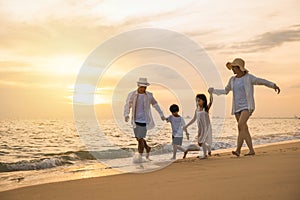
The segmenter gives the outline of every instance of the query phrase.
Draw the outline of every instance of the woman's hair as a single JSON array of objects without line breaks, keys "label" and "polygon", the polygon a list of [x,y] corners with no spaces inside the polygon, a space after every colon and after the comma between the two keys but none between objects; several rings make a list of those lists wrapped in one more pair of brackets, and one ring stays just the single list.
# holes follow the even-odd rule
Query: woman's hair
[{"label": "woman's hair", "polygon": [[[248,70],[244,71],[241,71],[245,73],[243,74],[247,74],[248,72]],[[235,66],[238,67],[240,70],[240,67],[239,66]]]},{"label": "woman's hair", "polygon": [[179,112],[179,106],[175,104],[171,105],[169,109],[171,113],[178,112]]},{"label": "woman's hair", "polygon": [[203,94],[197,94],[196,97],[196,102],[198,98],[199,99],[200,99],[204,101],[204,105],[203,106],[206,112],[210,111],[209,110],[206,96]]}]

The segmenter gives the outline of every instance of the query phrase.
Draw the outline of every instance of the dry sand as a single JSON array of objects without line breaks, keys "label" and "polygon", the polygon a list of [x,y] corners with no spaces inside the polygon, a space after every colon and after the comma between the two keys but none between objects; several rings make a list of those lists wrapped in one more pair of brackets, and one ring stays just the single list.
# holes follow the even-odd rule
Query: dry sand
[{"label": "dry sand", "polygon": [[118,199],[130,200],[141,199],[173,199],[171,200],[184,199],[190,200],[195,199],[228,199],[232,200],[237,199],[242,200],[253,199],[257,200],[266,199],[279,200],[300,199],[300,142],[293,142],[295,143],[280,144],[264,147],[256,148],[257,155],[252,157],[245,157],[235,158],[230,153],[226,153],[219,155],[214,155],[207,160],[201,160],[194,158],[189,158],[185,160],[179,160],[166,168],[158,171],[144,174],[126,174],[95,178],[91,178],[71,181],[52,183],[21,188],[3,192],[0,193],[0,200],[16,199],[29,200],[41,199],[45,200],[49,199],[54,200],[65,199],[78,200],[91,200],[95,199],[99,200]]}]

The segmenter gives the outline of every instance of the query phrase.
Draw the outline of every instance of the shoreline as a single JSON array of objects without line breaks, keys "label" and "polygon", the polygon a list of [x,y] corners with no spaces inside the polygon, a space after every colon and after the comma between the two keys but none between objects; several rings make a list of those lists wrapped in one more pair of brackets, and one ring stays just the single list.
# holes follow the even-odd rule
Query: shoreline
[{"label": "shoreline", "polygon": [[[287,144],[300,142],[300,139],[293,139],[295,140],[290,140],[275,142],[262,144],[254,145],[254,149],[257,149],[265,147],[274,146],[283,144]],[[231,153],[231,151],[235,149],[231,148],[227,148],[229,149],[223,149],[213,150],[213,152],[217,152],[222,154],[225,153]],[[245,149],[245,146],[243,146],[242,149],[242,151],[246,151],[244,150],[243,149]]]},{"label": "shoreline", "polygon": [[[23,180],[23,178],[19,179],[21,180],[14,183],[18,185],[10,185],[0,188],[0,193],[7,191],[21,188],[34,186],[51,183],[57,183],[61,182],[77,180],[102,177],[117,175],[132,173],[140,174],[143,173],[151,173],[153,170],[147,172],[125,172],[117,168],[112,167],[108,166],[103,163],[97,161],[93,164],[89,163],[83,163],[78,166],[67,166],[69,167],[62,166],[46,169],[40,170],[48,175],[42,177],[42,179]],[[295,143],[300,142],[300,140],[286,140],[288,141],[283,141],[271,143],[262,144],[254,146],[255,149],[266,147],[279,145],[284,144]],[[188,160],[196,157],[199,153],[191,152],[186,159],[177,158],[178,159],[163,167],[154,170],[155,171],[160,170],[173,164],[177,162],[184,162]],[[218,149],[212,151],[213,156],[221,156],[229,153],[230,155],[233,148],[229,148],[225,149]],[[15,171],[14,173],[27,173],[32,171]],[[85,169],[88,168],[94,168],[93,171],[86,172]],[[65,172],[70,171],[68,174],[63,173],[59,173],[63,171]],[[72,173],[73,169],[80,172]],[[32,181],[37,181],[34,183],[29,183]],[[105,169],[103,172],[103,167]],[[245,147],[241,148],[244,149]]]},{"label": "shoreline", "polygon": [[[201,182],[203,175],[203,180],[212,186],[212,192],[215,188],[214,184],[225,180],[219,180],[219,177],[225,176],[229,184],[236,184],[232,182],[236,179],[240,180],[242,176],[244,180],[252,179],[256,172],[262,176],[267,176],[268,180],[273,180],[267,184],[273,184],[273,187],[279,187],[275,180],[285,181],[293,191],[289,193],[293,195],[298,189],[297,185],[292,184],[295,180],[300,181],[300,174],[299,170],[300,163],[299,159],[300,151],[300,140],[294,140],[292,141],[287,141],[254,146],[258,155],[251,157],[244,157],[236,158],[231,155],[231,149],[214,150],[212,157],[206,160],[199,160],[193,157],[178,160],[163,169],[147,173],[124,173],[113,175],[96,177],[80,178],[75,180],[71,180],[47,183],[22,187],[10,190],[0,191],[0,199],[37,199],[36,195],[45,196],[45,199],[50,199],[51,195],[48,198],[46,194],[57,195],[62,199],[68,199],[69,197],[64,195],[65,191],[74,190],[77,194],[80,190],[84,191],[97,188],[94,192],[95,196],[88,199],[96,199],[96,196],[105,194],[107,198],[104,199],[110,199],[110,194],[107,190],[112,190],[116,187],[129,197],[135,186],[134,178],[142,183],[137,187],[147,193],[151,189],[154,193],[149,195],[149,199],[153,199],[155,195],[167,193],[166,189],[170,189],[168,185],[170,180],[175,179],[170,183],[175,183],[178,181],[178,192],[182,190],[184,194],[188,195],[193,194],[190,199],[196,199],[196,192],[192,190],[190,193],[184,192],[184,187],[190,188],[196,186],[196,188],[208,187]],[[252,166],[252,173],[245,175],[239,170],[244,166]],[[133,188],[124,187],[129,191],[124,190],[123,186],[120,182],[127,183]],[[81,192],[77,196],[71,199],[83,199]],[[268,199],[274,199],[273,195],[269,194],[274,189],[271,188],[267,189],[269,195],[273,197]],[[147,189],[147,180],[152,183],[152,187]],[[249,182],[252,183],[249,187],[255,185],[255,179]],[[277,194],[275,198],[280,197],[284,199],[289,199]],[[153,183],[159,184],[160,181],[165,184],[155,186]],[[287,163],[282,163],[281,159],[285,159]],[[253,160],[258,163],[252,163]],[[240,173],[240,177],[236,175]],[[288,180],[292,180],[290,184]],[[219,189],[223,189],[221,185]],[[17,198],[21,196],[25,198]],[[294,187],[297,187],[295,192]],[[212,173],[214,170],[216,174]],[[227,184],[225,188],[229,187]],[[161,188],[159,190],[154,188]],[[197,179],[200,179],[198,183]],[[299,191],[297,194],[300,195]]]}]

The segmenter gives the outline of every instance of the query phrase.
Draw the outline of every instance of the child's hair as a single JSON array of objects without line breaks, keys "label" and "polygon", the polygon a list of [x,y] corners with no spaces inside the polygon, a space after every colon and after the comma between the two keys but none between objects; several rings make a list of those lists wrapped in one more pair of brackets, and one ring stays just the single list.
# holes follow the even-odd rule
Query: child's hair
[{"label": "child's hair", "polygon": [[203,100],[204,101],[204,105],[203,106],[206,112],[210,111],[209,110],[207,103],[207,99],[205,95],[203,94],[197,94],[196,96],[196,100],[199,99]]},{"label": "child's hair", "polygon": [[171,113],[178,112],[179,112],[179,109],[178,105],[174,104],[172,104],[169,109]]}]

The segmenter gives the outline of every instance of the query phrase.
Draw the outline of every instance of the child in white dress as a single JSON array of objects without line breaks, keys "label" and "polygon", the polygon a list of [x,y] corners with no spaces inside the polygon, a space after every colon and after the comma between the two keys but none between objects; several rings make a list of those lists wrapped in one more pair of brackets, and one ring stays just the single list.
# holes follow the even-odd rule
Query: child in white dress
[{"label": "child in white dress", "polygon": [[[188,127],[196,121],[197,121],[198,133],[197,140],[198,138],[198,144],[203,150],[203,154],[202,159],[206,159],[207,157],[207,153],[210,157],[211,155],[212,135],[212,129],[210,119],[208,114],[212,104],[213,100],[212,94],[210,91],[210,101],[208,105],[206,95],[202,94],[198,94],[196,97],[196,103],[197,107],[193,118],[184,128],[185,132],[186,131]],[[188,152],[189,151],[193,151],[198,150],[194,148],[190,149],[189,148],[185,151],[184,158]]]},{"label": "child in white dress", "polygon": [[[178,114],[179,110],[179,109],[178,105],[174,104],[172,105],[171,105],[169,109],[172,114],[168,118],[167,116],[166,121],[171,123],[172,131],[172,137],[173,153],[173,157],[170,159],[176,159],[176,157],[177,149],[178,149],[184,152],[187,150],[182,147],[183,135],[183,127],[185,126],[185,122],[183,118]],[[188,133],[186,133],[187,138],[189,139]]]}]

